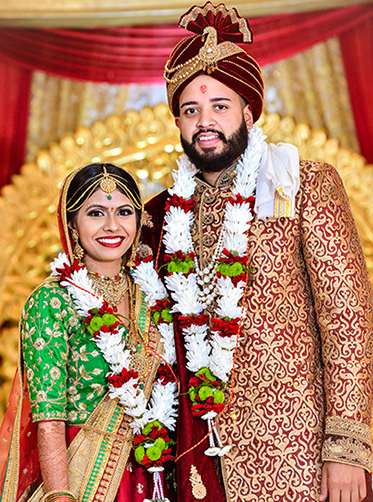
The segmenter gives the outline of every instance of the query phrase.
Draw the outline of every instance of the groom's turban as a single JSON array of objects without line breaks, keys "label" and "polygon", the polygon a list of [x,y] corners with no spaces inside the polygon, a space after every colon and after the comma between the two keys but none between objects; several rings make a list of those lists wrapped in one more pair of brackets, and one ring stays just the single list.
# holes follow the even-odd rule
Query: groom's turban
[{"label": "groom's turban", "polygon": [[260,117],[263,105],[263,83],[260,68],[256,60],[246,53],[237,43],[252,43],[252,35],[247,21],[239,16],[235,8],[227,9],[223,3],[215,7],[209,1],[202,7],[193,7],[180,18],[179,25],[184,28],[197,34],[185,38],[178,43],[172,52],[165,68],[164,76],[167,83],[168,100],[171,111],[175,116],[179,116],[179,99],[183,90],[193,79],[202,74],[207,74],[224,84],[236,92],[250,104],[253,115],[254,122]]}]

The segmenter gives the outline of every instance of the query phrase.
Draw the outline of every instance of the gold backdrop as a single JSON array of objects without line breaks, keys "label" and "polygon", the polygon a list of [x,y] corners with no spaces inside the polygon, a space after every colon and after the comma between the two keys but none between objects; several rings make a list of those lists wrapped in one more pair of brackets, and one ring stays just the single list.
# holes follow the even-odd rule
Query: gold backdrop
[{"label": "gold backdrop", "polygon": [[[5,407],[16,365],[18,350],[18,320],[27,297],[49,272],[49,263],[60,250],[56,221],[56,207],[59,183],[72,169],[95,161],[111,161],[127,167],[138,179],[146,197],[170,185],[172,169],[181,150],[178,132],[166,105],[160,104],[154,108],[144,107],[141,112],[128,111],[122,115],[112,115],[105,122],[98,121],[90,128],[80,128],[73,134],[65,136],[60,142],[51,144],[49,148],[38,153],[35,161],[24,165],[21,174],[13,178],[13,184],[4,188],[0,200],[0,218],[2,229],[0,236],[0,389],[0,419]],[[270,142],[284,141],[298,145],[301,157],[330,162],[338,168],[347,189],[364,247],[372,281],[373,273],[373,165],[367,165],[363,157],[351,151],[340,147],[337,140],[328,138],[324,130],[313,130],[305,124],[296,122],[290,117],[281,119],[277,114],[264,114],[259,123]]]}]

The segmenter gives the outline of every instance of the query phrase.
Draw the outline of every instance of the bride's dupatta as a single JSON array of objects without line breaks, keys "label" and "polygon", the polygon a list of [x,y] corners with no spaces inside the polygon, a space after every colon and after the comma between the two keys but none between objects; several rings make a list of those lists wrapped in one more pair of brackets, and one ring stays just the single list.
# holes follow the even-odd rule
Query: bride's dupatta
[{"label": "bride's dupatta", "polygon": [[[130,425],[132,419],[125,415],[124,407],[118,403],[117,399],[111,400],[107,394],[92,413],[68,448],[69,476],[70,489],[76,495],[79,502],[114,502],[131,450],[133,435]],[[23,375],[21,380],[16,374],[7,412],[1,429],[0,462],[2,490],[0,502],[39,502],[44,494],[43,485],[40,481],[40,471],[37,446],[37,425],[32,423],[30,402],[22,368],[22,360],[20,356],[19,373]],[[145,395],[149,399],[155,377],[160,361],[154,353],[159,353],[160,335],[150,321],[150,312],[144,299],[144,295],[136,286],[134,299],[135,311],[135,320],[138,324],[144,340],[148,339],[148,349],[149,371],[143,383]]]}]

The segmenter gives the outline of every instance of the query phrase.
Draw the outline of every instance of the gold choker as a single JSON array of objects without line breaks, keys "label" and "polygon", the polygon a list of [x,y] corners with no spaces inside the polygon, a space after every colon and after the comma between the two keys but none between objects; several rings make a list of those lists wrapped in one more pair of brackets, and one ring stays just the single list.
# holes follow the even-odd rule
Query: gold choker
[{"label": "gold choker", "polygon": [[108,304],[116,308],[122,301],[125,295],[129,289],[129,285],[128,278],[126,273],[122,271],[116,276],[112,278],[110,277],[100,276],[99,274],[89,271],[88,270],[88,274],[92,282],[94,291],[98,294],[101,295]]}]

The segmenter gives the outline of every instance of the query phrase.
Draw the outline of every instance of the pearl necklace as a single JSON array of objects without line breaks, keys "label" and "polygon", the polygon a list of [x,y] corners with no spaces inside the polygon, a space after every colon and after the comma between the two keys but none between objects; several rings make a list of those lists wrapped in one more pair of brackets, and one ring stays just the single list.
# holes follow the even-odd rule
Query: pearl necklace
[{"label": "pearl necklace", "polygon": [[214,253],[208,264],[201,270],[195,252],[194,262],[195,270],[197,274],[197,283],[199,287],[199,300],[208,307],[213,301],[217,295],[216,282],[217,276],[216,276],[218,264],[217,259],[220,257],[223,250],[224,236],[224,229],[222,229],[220,233]]}]

